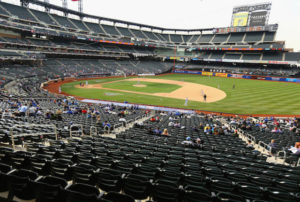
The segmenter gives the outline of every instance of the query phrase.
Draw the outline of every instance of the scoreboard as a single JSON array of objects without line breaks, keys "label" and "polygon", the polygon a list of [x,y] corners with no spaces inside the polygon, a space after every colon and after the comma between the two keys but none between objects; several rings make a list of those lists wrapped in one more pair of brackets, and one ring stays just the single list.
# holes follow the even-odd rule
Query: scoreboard
[{"label": "scoreboard", "polygon": [[269,15],[271,10],[272,4],[270,3],[260,3],[262,4],[249,5],[234,7],[232,16],[231,27],[244,27],[248,26],[249,27],[264,26],[268,24]]}]

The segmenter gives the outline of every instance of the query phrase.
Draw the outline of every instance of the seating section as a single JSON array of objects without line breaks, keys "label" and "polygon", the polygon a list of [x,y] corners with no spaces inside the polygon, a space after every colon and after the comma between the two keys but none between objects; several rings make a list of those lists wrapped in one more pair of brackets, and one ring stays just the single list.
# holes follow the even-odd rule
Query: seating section
[{"label": "seating section", "polygon": [[196,42],[201,43],[209,43],[211,41],[214,36],[215,35],[202,35],[198,41]]},{"label": "seating section", "polygon": [[[14,151],[8,148],[0,147],[0,187],[0,191],[8,191],[11,197],[16,196],[23,200],[33,200],[80,201],[124,201],[147,200],[160,201],[195,201],[194,199],[204,201],[245,201],[249,200],[264,201],[299,201],[299,179],[300,169],[266,162],[266,157],[258,152],[253,152],[253,149],[247,147],[245,143],[214,117],[206,116],[188,116],[174,115],[161,115],[159,123],[149,121],[145,121],[143,125],[137,125],[116,135],[115,139],[107,137],[95,136],[87,136],[75,139],[70,139],[66,142],[51,140],[51,144],[47,146],[39,142],[28,143],[27,151]],[[171,135],[165,136],[154,133],[152,129],[158,126],[162,128],[167,128]],[[204,132],[203,127],[208,125],[213,126],[215,132],[219,131],[221,134],[215,135]],[[187,136],[193,140],[200,138],[202,143],[198,144],[187,141]],[[168,126],[173,121],[181,126]]]},{"label": "seating section", "polygon": [[[111,52],[106,54],[129,53],[136,53],[153,54],[153,48],[149,49],[144,47],[122,46],[111,44],[100,43],[96,44],[95,42],[90,43],[85,41],[83,42],[68,41],[54,40],[52,41],[44,39],[34,38],[18,39],[20,38],[0,38],[0,44],[5,44],[7,49],[10,49],[15,51],[19,51],[19,47],[14,44],[21,44],[26,47],[27,46],[27,50],[34,51],[35,48],[37,52],[49,53],[49,48],[53,48],[52,52],[61,52],[60,48],[63,47],[69,49],[69,53],[73,52],[73,54],[80,54],[82,53],[95,54],[95,50],[98,55],[98,51],[107,51]],[[79,52],[75,50],[84,50]],[[24,52],[26,48],[23,47]],[[41,48],[45,48],[42,51]],[[12,43],[14,46],[11,46]],[[61,51],[64,52],[66,51]]]},{"label": "seating section", "polygon": [[2,2],[1,3],[0,5],[4,7],[7,10],[13,15],[19,17],[17,18],[27,20],[31,21],[36,22],[36,19],[30,14],[26,8],[18,6],[15,5]]},{"label": "seating section", "polygon": [[99,24],[87,22],[85,22],[85,23],[89,29],[96,33],[104,33],[104,31],[100,28]]},{"label": "seating section", "polygon": [[117,28],[121,34],[127,37],[133,37],[133,36],[128,29],[129,28],[118,27]]},{"label": "seating section", "polygon": [[199,57],[205,59],[209,59],[209,58],[211,54],[210,52],[206,52],[202,53]]},{"label": "seating section", "polygon": [[[265,52],[261,53],[251,50],[241,50],[243,53],[233,54],[231,49],[240,48],[262,48],[266,51],[275,51],[270,49],[285,49],[284,43],[274,41],[276,32],[269,32],[265,31],[240,33],[218,34],[201,34],[195,32],[188,35],[183,34],[159,33],[146,28],[136,29],[89,22],[74,19],[59,15],[39,11],[2,2],[0,2],[0,9],[5,13],[7,9],[13,15],[19,15],[19,18],[28,19],[35,22],[34,28],[27,22],[20,23],[17,19],[8,19],[8,21],[2,21],[0,25],[12,26],[35,33],[47,36],[48,40],[46,39],[8,38],[0,37],[0,42],[5,50],[0,53],[0,56],[7,57],[15,57],[31,59],[43,59],[47,55],[60,54],[86,56],[97,56],[110,57],[129,58],[138,55],[153,55],[156,53],[171,57],[174,44],[176,44],[186,51],[178,55],[187,57],[195,55],[207,59],[243,59],[247,60],[290,61],[299,61],[298,54],[284,54],[284,50],[275,50],[278,52]],[[135,46],[116,45],[120,43],[105,44],[107,43],[96,44],[93,40],[102,41],[114,41],[130,43],[134,43]],[[213,52],[222,48],[230,49],[221,54]],[[56,36],[65,37],[69,37],[67,41],[57,40]],[[189,49],[186,43],[193,43],[193,50]],[[78,37],[71,34],[75,29]],[[86,38],[92,41],[82,41]],[[203,49],[208,52],[202,53]],[[141,40],[134,40],[135,37]],[[163,46],[168,48],[160,48]],[[238,56],[242,54],[242,58]],[[260,57],[262,53],[264,57]],[[134,72],[130,71],[125,72]]]},{"label": "seating section", "polygon": [[196,43],[196,40],[197,42],[200,36],[198,35],[192,35],[191,39],[188,41],[191,43]]},{"label": "seating section", "polygon": [[275,32],[265,32],[264,42],[273,42],[275,38]]},{"label": "seating section", "polygon": [[177,43],[182,43],[183,42],[182,39],[181,35],[176,35],[170,34],[171,41]]},{"label": "seating section", "polygon": [[278,43],[273,43],[272,46],[272,48],[284,48],[284,44]]},{"label": "seating section", "polygon": [[[298,121],[294,119],[285,119],[277,120],[273,118],[260,118],[256,123],[248,124],[251,128],[251,130],[246,130],[243,128],[244,132],[250,137],[258,144],[265,148],[266,150],[270,150],[270,152],[274,154],[280,151],[285,152],[286,157],[285,159],[286,163],[295,165],[299,159],[299,155],[292,153],[289,149],[295,145],[295,143],[300,142],[300,137],[295,133],[296,129],[296,125],[298,124]],[[270,141],[274,141],[274,145],[271,147],[267,146],[272,142]],[[278,153],[279,157],[283,157],[283,153]],[[289,178],[287,175],[287,179]]]},{"label": "seating section", "polygon": [[145,31],[142,32],[151,40],[157,41],[160,40],[153,32]]},{"label": "seating section", "polygon": [[76,27],[69,21],[67,17],[65,17],[57,15],[51,14],[52,17],[62,26],[67,28],[76,29]]},{"label": "seating section", "polygon": [[160,35],[163,40],[164,41],[165,41],[169,42],[170,40],[169,39],[169,35],[167,34],[157,34]]},{"label": "seating section", "polygon": [[135,37],[139,38],[146,39],[146,36],[141,32],[143,31],[132,29],[129,30],[135,35]]},{"label": "seating section", "polygon": [[0,15],[9,16],[10,15],[6,10],[1,7],[0,8]]},{"label": "seating section", "polygon": [[84,25],[82,21],[73,19],[70,19],[70,21],[71,21],[80,29],[84,31],[89,31],[85,25]]},{"label": "seating section", "polygon": [[264,53],[263,56],[262,60],[269,60],[282,61],[283,57],[283,53]]},{"label": "seating section", "polygon": [[300,53],[296,53],[288,52],[286,53],[285,54],[285,61],[299,61],[300,59]]},{"label": "seating section", "polygon": [[261,56],[261,54],[243,54],[243,58],[241,59],[246,60],[260,60]]},{"label": "seating section", "polygon": [[259,44],[257,45],[253,45],[252,48],[261,48],[266,49],[271,48],[271,44]]},{"label": "seating section", "polygon": [[222,59],[222,58],[224,54],[225,53],[213,52],[209,59]]},{"label": "seating section", "polygon": [[226,42],[229,36],[229,35],[220,34],[216,34],[212,42],[215,43],[221,43]]},{"label": "seating section", "polygon": [[49,25],[59,26],[58,25],[51,17],[50,17],[48,13],[43,12],[36,10],[31,9],[31,12],[41,21]]},{"label": "seating section", "polygon": [[241,56],[241,54],[225,54],[224,60],[225,59],[239,60],[240,60]]},{"label": "seating section", "polygon": [[[207,33],[199,35],[199,33],[195,34],[180,34],[168,33],[168,34],[149,31],[147,28],[141,28],[141,30],[137,30],[132,28],[118,27],[111,25],[93,23],[75,19],[52,13],[53,12],[48,13],[36,10],[2,2],[0,2],[0,14],[8,15],[7,10],[10,14],[9,15],[18,16],[19,19],[28,20],[35,22],[34,31],[47,35],[62,36],[68,37],[70,38],[75,36],[70,31],[65,29],[69,29],[87,32],[92,31],[90,38],[96,37],[106,37],[104,38],[97,38],[97,40],[116,40],[124,42],[133,42],[132,38],[137,38],[142,39],[142,43],[165,43],[165,45],[173,45],[175,44],[186,45],[186,43],[192,43],[196,45],[204,45],[211,44],[213,49],[214,48],[284,48],[284,45],[275,43],[276,32],[270,32],[264,31],[258,32],[236,33],[223,34]],[[21,22],[24,24],[14,24],[15,27],[32,31],[31,23],[27,22]],[[10,23],[17,21],[14,19],[9,19]],[[49,25],[56,30],[48,29]],[[253,45],[257,42],[262,42],[259,44]],[[1,24],[8,24],[5,22],[1,22]],[[215,47],[221,44],[222,46]]]},{"label": "seating section", "polygon": [[3,57],[12,56],[21,56],[21,55],[17,53],[12,51],[13,52],[5,51],[0,51],[0,56],[5,56]]},{"label": "seating section", "polygon": [[183,38],[185,43],[187,43],[191,40],[192,36],[193,35],[182,35]]},{"label": "seating section", "polygon": [[231,33],[229,38],[228,43],[233,43],[242,42],[243,39],[245,34],[243,33]]},{"label": "seating section", "polygon": [[102,28],[106,31],[105,32],[111,35],[121,35],[119,33],[114,26],[110,26],[102,24],[102,26],[101,24]]},{"label": "seating section", "polygon": [[244,41],[247,42],[256,42],[261,41],[263,36],[263,32],[248,32],[247,34],[246,32],[246,37]]}]

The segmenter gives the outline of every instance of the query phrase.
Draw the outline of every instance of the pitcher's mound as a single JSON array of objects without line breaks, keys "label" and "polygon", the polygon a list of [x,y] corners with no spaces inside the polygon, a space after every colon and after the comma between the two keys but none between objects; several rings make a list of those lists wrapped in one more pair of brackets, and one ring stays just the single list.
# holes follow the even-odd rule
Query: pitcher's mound
[{"label": "pitcher's mound", "polygon": [[147,85],[141,84],[137,84],[132,86],[136,87],[147,87]]}]

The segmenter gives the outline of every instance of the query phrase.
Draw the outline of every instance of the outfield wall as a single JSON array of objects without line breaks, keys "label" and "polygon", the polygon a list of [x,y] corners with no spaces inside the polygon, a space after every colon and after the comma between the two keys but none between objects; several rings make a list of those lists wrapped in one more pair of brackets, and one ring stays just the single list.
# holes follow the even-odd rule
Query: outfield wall
[{"label": "outfield wall", "polygon": [[173,73],[190,74],[194,74],[206,76],[213,76],[226,78],[230,78],[249,79],[261,80],[272,81],[287,82],[296,83],[300,83],[300,79],[296,78],[275,77],[265,76],[250,75],[240,74],[232,74],[226,73],[210,72],[200,71],[182,70],[174,70]]}]

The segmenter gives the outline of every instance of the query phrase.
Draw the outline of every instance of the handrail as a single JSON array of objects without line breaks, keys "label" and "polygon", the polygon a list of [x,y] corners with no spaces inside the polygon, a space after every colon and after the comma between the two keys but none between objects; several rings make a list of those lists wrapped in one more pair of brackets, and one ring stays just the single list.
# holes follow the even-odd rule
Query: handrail
[{"label": "handrail", "polygon": [[10,128],[10,133],[12,146],[15,151],[15,144],[14,137],[26,137],[30,136],[34,137],[33,136],[45,135],[54,134],[52,133],[43,133],[27,134],[22,134],[14,135],[13,133],[13,129],[17,127],[26,126],[42,126],[53,127],[55,136],[55,139],[58,140],[58,138],[57,127],[53,124],[18,124],[14,125],[14,126]]},{"label": "handrail", "polygon": [[254,142],[256,142],[256,137],[255,137],[252,135],[251,135],[240,129],[238,129],[238,132],[243,135],[247,137],[249,139]]},{"label": "handrail", "polygon": [[123,123],[118,123],[113,125],[115,126],[112,128],[116,129],[118,127],[123,125]]},{"label": "handrail", "polygon": [[134,119],[130,119],[126,122],[129,123],[135,122],[134,121]]},{"label": "handrail", "polygon": [[298,158],[298,162],[296,163],[296,167],[300,166],[300,158]]},{"label": "handrail", "polygon": [[93,134],[96,135],[98,134],[97,127],[93,126],[91,126],[90,129],[90,136],[93,136]]},{"label": "handrail", "polygon": [[260,147],[261,145],[264,149],[265,150],[270,151],[270,149],[269,145],[263,142],[264,141],[259,141],[258,143]]},{"label": "handrail", "polygon": [[282,150],[278,152],[277,153],[277,154],[275,158],[276,160],[278,156],[282,153],[284,154],[284,158],[283,159],[285,160],[287,155],[286,151]]}]

